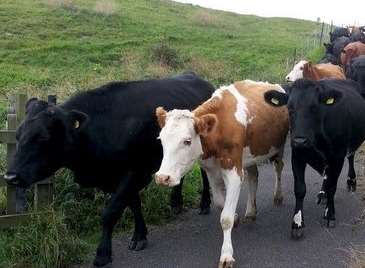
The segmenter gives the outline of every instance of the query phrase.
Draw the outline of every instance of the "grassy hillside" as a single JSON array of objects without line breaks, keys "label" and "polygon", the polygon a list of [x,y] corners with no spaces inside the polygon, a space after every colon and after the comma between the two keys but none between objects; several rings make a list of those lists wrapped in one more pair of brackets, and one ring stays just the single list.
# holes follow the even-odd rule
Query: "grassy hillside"
[{"label": "grassy hillside", "polygon": [[[313,33],[318,26],[312,22],[282,18],[266,19],[254,16],[242,16],[231,13],[214,11],[167,1],[145,0],[102,1],[88,0],[2,0],[0,11],[0,87],[3,92],[16,89],[47,89],[66,94],[80,88],[88,88],[115,79],[137,79],[167,75],[189,69],[196,71],[216,84],[244,78],[276,80],[280,80],[286,60],[293,55],[294,48],[304,47],[305,39],[313,39]],[[163,50],[171,49],[172,63],[159,61],[159,48]]]},{"label": "grassy hillside", "polygon": [[[0,0],[0,95],[0,125],[4,126],[4,109],[9,93],[26,92],[32,96],[56,93],[61,100],[80,90],[94,87],[111,80],[132,80],[165,76],[188,70],[196,72],[216,85],[247,78],[280,82],[293,58],[294,48],[300,54],[315,58],[319,50],[312,52],[314,33],[319,31],[317,23],[299,20],[280,18],[267,19],[254,16],[246,16],[210,10],[168,1],[144,0]],[[66,267],[81,260],[86,252],[94,250],[99,233],[99,217],[105,197],[98,191],[81,191],[72,181],[72,174],[62,170],[57,176],[55,210],[47,217],[35,217],[27,226],[0,232],[0,267]],[[168,189],[157,188],[153,183],[142,195],[144,213],[148,223],[160,223],[171,217],[168,205]],[[196,206],[199,197],[197,189],[201,186],[196,168],[186,181],[184,196],[187,206]],[[124,230],[130,228],[130,212],[117,229]],[[4,148],[0,149],[0,170],[4,170]],[[4,207],[4,191],[0,189],[0,214]]]}]

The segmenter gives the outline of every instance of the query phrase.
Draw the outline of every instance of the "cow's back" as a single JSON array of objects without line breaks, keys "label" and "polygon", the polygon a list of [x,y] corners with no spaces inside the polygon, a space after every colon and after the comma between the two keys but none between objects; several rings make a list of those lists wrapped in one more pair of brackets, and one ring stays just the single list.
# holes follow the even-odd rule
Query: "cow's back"
[{"label": "cow's back", "polygon": [[157,139],[159,132],[159,128],[155,116],[155,107],[162,106],[168,109],[192,109],[210,97],[214,89],[212,85],[193,74],[188,73],[178,76],[165,79],[128,82],[113,82],[99,88],[82,93],[72,98],[62,105],[66,110],[78,110],[87,114],[89,118],[88,124],[79,136],[77,152],[87,159],[89,163],[87,167],[78,167],[83,172],[87,169],[96,176],[94,167],[98,170],[103,170],[113,177],[127,169],[137,169],[142,172],[154,172],[158,167],[162,158],[162,151],[160,143]]}]

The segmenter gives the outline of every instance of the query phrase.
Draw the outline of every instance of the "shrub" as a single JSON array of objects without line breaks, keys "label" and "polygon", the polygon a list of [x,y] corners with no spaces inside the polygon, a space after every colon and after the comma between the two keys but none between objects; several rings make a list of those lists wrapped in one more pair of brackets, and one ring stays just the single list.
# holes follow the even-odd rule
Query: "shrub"
[{"label": "shrub", "polygon": [[154,45],[151,49],[151,58],[153,62],[159,64],[168,66],[172,68],[178,68],[181,64],[180,58],[179,58],[177,50],[171,47],[164,41]]}]

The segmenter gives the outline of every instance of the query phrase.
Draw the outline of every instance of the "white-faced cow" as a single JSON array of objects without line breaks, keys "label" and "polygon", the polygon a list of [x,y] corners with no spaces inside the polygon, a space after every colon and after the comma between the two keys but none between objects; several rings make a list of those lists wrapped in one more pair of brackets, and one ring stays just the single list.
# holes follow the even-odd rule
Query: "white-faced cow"
[{"label": "white-faced cow", "polygon": [[318,80],[326,78],[346,79],[343,69],[340,66],[329,63],[312,64],[312,63],[305,60],[300,60],[294,67],[290,73],[286,77],[287,82],[293,82],[299,79],[304,78],[312,80]]},{"label": "white-faced cow", "polygon": [[280,86],[266,83],[247,80],[219,88],[210,99],[193,111],[185,110],[174,110],[167,112],[162,107],[156,110],[158,121],[162,129],[160,135],[164,155],[160,168],[156,174],[156,183],[168,186],[174,186],[180,183],[180,179],[193,165],[196,160],[200,159],[202,167],[207,173],[213,196],[214,204],[223,209],[221,214],[220,221],[224,236],[220,259],[219,267],[232,267],[234,262],[231,238],[231,230],[234,225],[236,208],[243,178],[248,179],[249,192],[245,217],[248,221],[256,218],[256,195],[258,174],[257,165],[266,160],[271,160],[275,168],[276,176],[276,184],[274,192],[274,202],[280,204],[282,200],[281,184],[282,160],[283,148],[288,130],[288,116],[286,108],[276,109],[264,102],[263,95],[266,91],[274,89],[278,92],[284,92]]},{"label": "white-faced cow", "polygon": [[327,196],[327,202],[323,217],[326,225],[330,227],[335,227],[335,214],[334,199],[339,175],[342,169],[345,157],[349,156],[350,163],[348,185],[351,188],[355,186],[355,172],[353,168],[353,156],[356,150],[365,139],[365,102],[361,95],[361,90],[358,84],[350,80],[327,80],[313,81],[301,79],[297,81],[287,89],[287,93],[278,92],[273,90],[265,93],[265,100],[275,106],[287,105],[289,113],[292,151],[292,169],[294,174],[296,203],[292,225],[292,236],[297,239],[303,236],[304,221],[303,212],[303,202],[306,192],[306,188],[304,175],[307,163],[324,177],[324,190]]},{"label": "white-faced cow", "polygon": [[[162,147],[157,139],[160,129],[155,119],[155,108],[162,105],[170,109],[192,109],[209,98],[214,90],[213,86],[191,73],[165,79],[128,82],[113,82],[99,88],[78,94],[62,104],[57,106],[33,99],[28,102],[26,118],[17,130],[18,145],[14,159],[4,177],[10,185],[28,186],[49,176],[62,167],[70,168],[74,173],[76,182],[85,187],[96,187],[113,194],[102,215],[102,237],[98,247],[94,264],[99,267],[112,262],[112,245],[111,240],[113,229],[127,205],[134,213],[135,229],[129,247],[133,250],[142,250],[146,245],[147,230],[141,211],[139,191],[149,183],[153,173],[157,171],[162,159]],[[209,188],[205,189],[206,202],[201,202],[209,208]]]}]

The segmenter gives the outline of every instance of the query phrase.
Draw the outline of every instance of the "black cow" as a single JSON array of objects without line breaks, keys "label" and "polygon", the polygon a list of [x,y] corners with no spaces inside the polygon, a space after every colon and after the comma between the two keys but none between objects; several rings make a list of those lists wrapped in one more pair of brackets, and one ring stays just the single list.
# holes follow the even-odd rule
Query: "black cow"
[{"label": "black cow", "polygon": [[337,65],[338,64],[340,63],[340,59],[341,53],[346,46],[347,45],[351,42],[349,37],[345,37],[344,36],[337,38],[333,43],[333,50],[332,48],[333,53],[332,54],[336,57],[337,61]]},{"label": "black cow", "polygon": [[349,37],[350,34],[348,29],[343,27],[337,27],[331,32],[330,33],[330,41],[331,43],[335,41],[337,38],[342,37]]},{"label": "black cow", "polygon": [[324,177],[324,190],[327,196],[327,202],[324,214],[325,223],[327,227],[335,227],[335,214],[334,199],[339,175],[342,169],[345,157],[348,156],[350,164],[348,186],[353,187],[355,183],[355,172],[353,168],[353,156],[355,152],[365,139],[365,101],[360,94],[361,90],[356,82],[349,80],[325,80],[313,81],[300,79],[296,81],[288,90],[287,94],[274,91],[270,91],[265,94],[265,100],[275,106],[281,106],[287,104],[290,118],[290,124],[292,155],[292,167],[295,183],[294,187],[296,202],[292,226],[292,236],[297,239],[303,236],[304,221],[303,216],[303,202],[306,192],[306,188],[304,176],[307,163]]},{"label": "black cow", "polygon": [[353,42],[357,42],[357,41],[361,42],[365,44],[365,35],[364,33],[360,31],[355,31],[357,32],[351,33],[350,37],[350,41]]},{"label": "black cow", "polygon": [[[134,214],[135,224],[135,231],[128,248],[138,250],[145,248],[147,229],[141,211],[139,191],[151,181],[151,176],[159,167],[162,157],[162,147],[157,138],[160,130],[155,117],[155,109],[161,105],[169,109],[193,109],[210,97],[215,87],[190,72],[182,75],[167,79],[126,82],[113,82],[96,89],[81,93],[71,98],[63,104],[57,106],[35,99],[30,100],[26,105],[27,115],[17,131],[18,146],[13,161],[4,177],[10,185],[28,186],[49,176],[62,167],[70,168],[74,173],[76,182],[85,187],[96,187],[112,195],[102,215],[102,236],[93,264],[101,267],[111,262],[112,248],[111,240],[113,228],[128,205]],[[210,206],[209,189],[205,189],[206,201],[203,205]]]},{"label": "black cow", "polygon": [[338,64],[338,58],[336,58],[333,54],[327,53],[320,59],[319,63],[327,63]]},{"label": "black cow", "polygon": [[[365,55],[361,55],[361,56],[353,58],[350,63],[350,64],[346,69],[346,76],[351,79],[358,82],[362,88],[363,92],[365,92]],[[364,95],[365,98],[365,93],[363,93]]]}]

